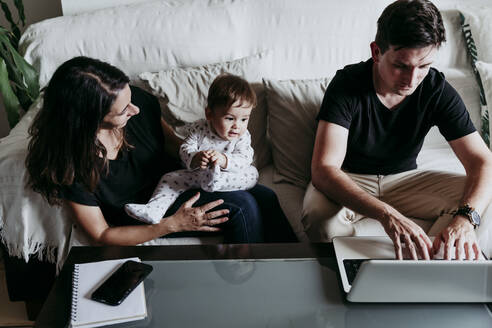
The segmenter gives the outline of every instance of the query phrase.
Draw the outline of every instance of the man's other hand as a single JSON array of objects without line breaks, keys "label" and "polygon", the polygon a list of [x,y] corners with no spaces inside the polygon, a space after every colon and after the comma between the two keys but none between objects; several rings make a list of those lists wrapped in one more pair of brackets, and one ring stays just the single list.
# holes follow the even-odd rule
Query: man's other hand
[{"label": "man's other hand", "polygon": [[477,260],[480,255],[480,249],[474,229],[467,217],[458,215],[454,217],[451,223],[445,228],[435,237],[433,245],[433,254],[438,253],[442,243],[444,246],[444,259],[449,261],[452,257],[452,249],[455,245],[455,259],[460,260],[464,259],[471,260]]},{"label": "man's other hand", "polygon": [[422,228],[412,221],[399,213],[395,213],[388,216],[382,223],[385,230],[388,235],[393,241],[395,250],[395,257],[401,261],[403,258],[403,254],[402,241],[403,241],[412,259],[419,260],[418,253],[422,259],[429,260],[432,249],[432,242]]}]

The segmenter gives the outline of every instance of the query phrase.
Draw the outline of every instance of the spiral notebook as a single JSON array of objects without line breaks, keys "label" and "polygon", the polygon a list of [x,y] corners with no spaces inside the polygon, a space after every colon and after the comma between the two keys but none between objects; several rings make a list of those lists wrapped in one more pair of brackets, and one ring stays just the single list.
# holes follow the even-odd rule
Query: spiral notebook
[{"label": "spiral notebook", "polygon": [[147,315],[144,287],[143,283],[139,284],[135,290],[118,306],[114,306],[108,305],[94,301],[90,297],[93,291],[107,279],[121,265],[128,260],[140,261],[140,258],[129,258],[125,259],[112,260],[79,264],[75,264],[73,273],[72,286],[72,297],[70,323],[70,327],[98,327],[113,324],[144,319]]}]

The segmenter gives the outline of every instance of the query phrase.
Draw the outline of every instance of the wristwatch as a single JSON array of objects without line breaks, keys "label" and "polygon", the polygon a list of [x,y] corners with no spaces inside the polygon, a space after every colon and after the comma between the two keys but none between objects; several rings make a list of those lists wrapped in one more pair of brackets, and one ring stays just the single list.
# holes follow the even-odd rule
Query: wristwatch
[{"label": "wristwatch", "polygon": [[455,211],[454,216],[459,215],[461,215],[467,217],[475,229],[480,225],[481,219],[480,221],[480,216],[476,210],[468,204],[463,204],[465,205],[461,206]]}]

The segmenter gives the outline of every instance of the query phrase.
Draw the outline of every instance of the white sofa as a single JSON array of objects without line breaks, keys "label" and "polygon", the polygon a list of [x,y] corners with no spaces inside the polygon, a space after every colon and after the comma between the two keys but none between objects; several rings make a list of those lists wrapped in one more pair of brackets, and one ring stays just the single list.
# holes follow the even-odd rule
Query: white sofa
[{"label": "white sofa", "polygon": [[[58,17],[30,26],[23,35],[20,46],[25,58],[39,70],[41,87],[45,85],[54,71],[61,63],[74,56],[84,55],[110,62],[129,74],[132,81],[159,96],[165,117],[179,129],[179,125],[203,115],[204,92],[214,75],[224,70],[243,75],[255,85],[260,100],[250,124],[261,182],[275,190],[292,227],[301,241],[308,241],[300,220],[305,187],[309,180],[310,159],[316,124],[314,118],[319,108],[324,89],[337,70],[348,64],[366,60],[370,55],[369,43],[374,39],[377,19],[390,0],[310,1],[286,0],[221,0],[211,1],[189,0],[163,0],[105,9],[79,15]],[[0,140],[0,234],[11,255],[27,258],[37,252],[41,258],[60,264],[71,244],[85,242],[79,233],[72,233],[72,223],[61,208],[50,207],[39,195],[25,188],[26,174],[24,163],[28,139],[27,130],[40,104],[38,102],[22,119],[8,136]],[[461,95],[477,128],[482,126],[479,90],[466,49],[458,10],[464,10],[476,19],[488,7],[487,0],[462,3],[458,0],[434,1],[442,11],[448,40],[442,47],[434,66],[441,70]],[[418,160],[419,168],[463,172],[463,168],[437,130],[433,129],[427,138]],[[357,235],[382,235],[384,230],[373,219],[357,222]],[[200,239],[163,239],[158,243],[200,243]],[[417,220],[427,231],[432,223]]]}]

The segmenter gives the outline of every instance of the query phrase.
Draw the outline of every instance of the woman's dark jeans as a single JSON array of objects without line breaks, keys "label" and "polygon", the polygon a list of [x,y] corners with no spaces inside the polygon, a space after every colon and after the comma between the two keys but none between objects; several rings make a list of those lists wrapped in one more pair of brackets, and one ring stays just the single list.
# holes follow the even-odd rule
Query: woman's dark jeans
[{"label": "woman's dark jeans", "polygon": [[255,199],[260,209],[261,214],[262,214],[265,242],[275,242],[279,243],[284,242],[297,242],[298,240],[280,205],[278,198],[274,191],[267,187],[259,184],[256,185],[256,186],[248,191]]},{"label": "woman's dark jeans", "polygon": [[[180,195],[173,205],[169,209],[164,216],[173,215],[183,203],[190,199],[196,192],[200,191],[200,199],[192,206],[196,207],[213,201],[219,199],[223,199],[224,203],[210,211],[221,209],[229,209],[228,221],[218,226],[222,229],[221,233],[224,237],[224,243],[250,243],[273,242],[291,242],[297,240],[283,212],[280,207],[277,197],[274,192],[270,189],[261,185],[257,185],[248,191],[218,192],[211,193],[201,190],[189,190]],[[208,236],[215,234],[208,232],[181,232],[168,235],[165,237]]]}]

